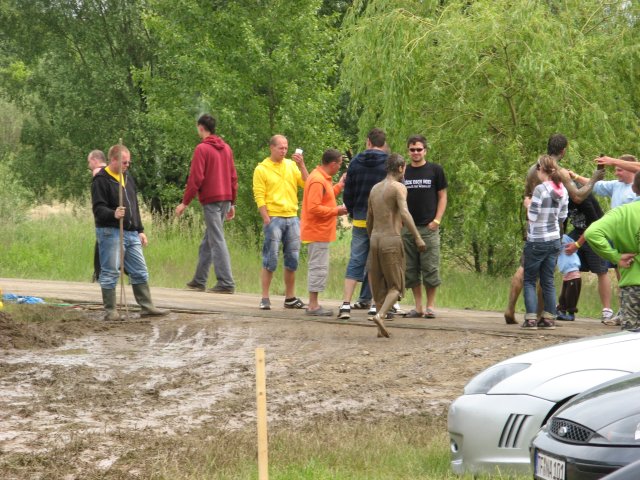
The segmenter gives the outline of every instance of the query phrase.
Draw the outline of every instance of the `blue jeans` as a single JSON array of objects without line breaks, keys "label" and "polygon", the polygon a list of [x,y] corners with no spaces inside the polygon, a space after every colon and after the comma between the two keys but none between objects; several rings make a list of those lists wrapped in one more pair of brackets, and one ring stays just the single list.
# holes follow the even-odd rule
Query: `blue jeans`
[{"label": "blue jeans", "polygon": [[556,294],[554,280],[554,273],[558,256],[561,248],[561,243],[560,239],[543,242],[534,242],[526,241],[524,249],[524,297],[526,313],[536,315],[537,309],[537,300],[536,283],[539,277],[544,303],[544,311],[555,316],[556,314]]},{"label": "blue jeans", "polygon": [[230,209],[231,201],[224,201],[203,205],[204,218],[206,227],[205,233],[199,248],[198,262],[193,279],[196,283],[206,286],[211,265],[213,265],[217,281],[215,287],[235,288],[235,284],[232,275],[230,257],[224,234],[223,226],[226,216]]},{"label": "blue jeans", "polygon": [[[358,227],[353,227],[352,232],[351,249],[350,256],[346,271],[345,277],[348,279],[355,280],[359,282],[364,282],[366,278],[365,275],[365,270],[369,249],[370,241],[366,228]],[[363,294],[361,291],[361,298]]]},{"label": "blue jeans", "polygon": [[300,249],[300,225],[298,217],[271,217],[271,222],[263,228],[265,238],[262,251],[263,259],[263,268],[270,272],[274,272],[277,268],[279,247],[281,242],[283,246],[284,266],[287,270],[296,271],[298,266],[299,253]]},{"label": "blue jeans", "polygon": [[[102,288],[107,289],[115,289],[118,283],[120,271],[120,264],[119,229],[115,228],[110,228],[96,227],[96,234],[98,241],[101,271],[99,277],[99,282]],[[124,231],[124,267],[128,274],[132,285],[148,283],[148,271],[142,251],[142,247],[138,232],[134,231]]]}]

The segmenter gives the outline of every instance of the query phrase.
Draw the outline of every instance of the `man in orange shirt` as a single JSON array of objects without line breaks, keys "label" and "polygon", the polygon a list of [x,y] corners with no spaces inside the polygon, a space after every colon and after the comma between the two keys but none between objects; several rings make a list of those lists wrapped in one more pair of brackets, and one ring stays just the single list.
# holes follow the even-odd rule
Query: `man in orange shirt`
[{"label": "man in orange shirt", "polygon": [[308,278],[309,302],[306,314],[312,316],[333,316],[332,311],[325,309],[319,305],[318,300],[319,292],[324,291],[327,282],[329,262],[329,244],[336,239],[337,217],[348,213],[344,205],[337,206],[336,198],[344,188],[345,174],[336,185],[332,185],[332,178],[339,170],[342,164],[342,156],[340,152],[334,149],[327,149],[322,156],[322,163],[308,177],[305,184],[302,206],[301,221],[301,241],[308,244]]}]

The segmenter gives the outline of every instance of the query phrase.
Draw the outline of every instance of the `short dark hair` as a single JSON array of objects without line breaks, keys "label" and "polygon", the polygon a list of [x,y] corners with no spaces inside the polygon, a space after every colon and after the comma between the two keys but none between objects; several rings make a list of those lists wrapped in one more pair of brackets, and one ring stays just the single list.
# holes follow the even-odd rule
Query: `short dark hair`
[{"label": "short dark hair", "polygon": [[556,156],[560,154],[566,148],[568,144],[568,140],[564,135],[560,134],[554,134],[549,137],[547,148],[547,154]]},{"label": "short dark hair", "polygon": [[386,141],[386,134],[382,129],[378,128],[373,128],[368,134],[367,138],[374,147],[381,148],[385,145]]},{"label": "short dark hair", "polygon": [[422,135],[417,134],[409,137],[407,141],[407,147],[408,147],[413,144],[420,143],[422,143],[423,147],[426,149],[428,148],[427,139]]},{"label": "short dark hair", "polygon": [[385,163],[385,167],[387,174],[392,173],[391,174],[399,172],[400,168],[406,165],[405,159],[401,155],[394,153],[389,155]]},{"label": "short dark hair", "polygon": [[202,125],[209,133],[214,134],[215,132],[216,125],[216,121],[214,117],[209,114],[204,114],[199,117],[199,118],[197,122],[198,125]]},{"label": "short dark hair", "polygon": [[342,157],[342,156],[341,152],[335,149],[326,149],[322,156],[322,165],[327,165],[334,162],[338,162]]}]

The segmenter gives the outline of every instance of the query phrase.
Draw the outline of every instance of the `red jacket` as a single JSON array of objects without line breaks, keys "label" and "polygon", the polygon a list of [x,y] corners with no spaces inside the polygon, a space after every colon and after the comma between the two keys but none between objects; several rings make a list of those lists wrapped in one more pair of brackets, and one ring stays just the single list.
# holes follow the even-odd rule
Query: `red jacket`
[{"label": "red jacket", "polygon": [[219,137],[212,134],[202,140],[195,150],[192,158],[189,175],[182,203],[187,206],[197,194],[201,205],[223,201],[230,201],[235,204],[238,187],[238,178],[234,163],[233,153],[230,147]]}]

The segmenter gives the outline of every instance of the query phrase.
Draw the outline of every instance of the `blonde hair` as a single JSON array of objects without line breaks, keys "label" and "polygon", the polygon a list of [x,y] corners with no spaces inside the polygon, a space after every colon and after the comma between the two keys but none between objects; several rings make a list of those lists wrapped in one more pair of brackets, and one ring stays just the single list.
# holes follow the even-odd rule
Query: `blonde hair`
[{"label": "blonde hair", "polygon": [[620,158],[622,160],[634,162],[637,162],[637,158],[634,156],[630,154],[623,154],[625,155],[621,155]]}]

